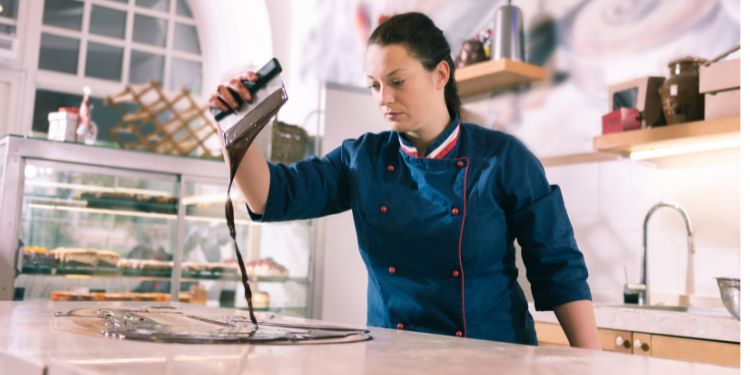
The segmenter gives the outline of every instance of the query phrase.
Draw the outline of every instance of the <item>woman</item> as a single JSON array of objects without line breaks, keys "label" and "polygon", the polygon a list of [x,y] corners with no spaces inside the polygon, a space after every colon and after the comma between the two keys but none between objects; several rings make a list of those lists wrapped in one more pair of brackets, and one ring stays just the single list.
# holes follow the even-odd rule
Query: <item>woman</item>
[{"label": "woman", "polygon": [[[366,54],[367,78],[374,98],[393,131],[364,135],[356,140],[345,140],[341,146],[322,158],[310,158],[288,166],[267,163],[254,144],[241,162],[236,181],[246,198],[253,221],[274,221],[314,218],[352,209],[361,254],[368,271],[368,325],[535,345],[538,341],[525,297],[517,282],[514,239],[520,243],[537,310],[554,310],[573,347],[599,348],[584,260],[576,245],[559,188],[548,184],[541,163],[517,140],[509,135],[460,122],[457,90],[449,46],[443,34],[428,17],[417,12],[393,16],[379,26],[370,37]],[[210,104],[222,110],[239,107],[228,90],[236,90],[244,100],[251,100],[251,94],[239,83],[243,79],[257,79],[251,71],[220,85]]]}]

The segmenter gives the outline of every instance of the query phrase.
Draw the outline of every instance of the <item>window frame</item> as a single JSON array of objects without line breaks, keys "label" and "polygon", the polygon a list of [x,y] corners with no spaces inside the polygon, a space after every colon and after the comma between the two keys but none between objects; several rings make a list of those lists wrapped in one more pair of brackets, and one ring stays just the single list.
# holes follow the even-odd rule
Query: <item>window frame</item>
[{"label": "window frame", "polygon": [[[43,24],[44,0],[20,0],[17,19],[3,18],[2,22],[6,20],[15,21],[16,35],[22,43],[19,60],[29,76],[24,92],[24,104],[22,119],[24,134],[31,134],[36,91],[40,89],[78,95],[82,94],[83,87],[90,86],[93,96],[101,98],[119,93],[129,84],[131,52],[133,48],[142,52],[153,53],[164,57],[163,75],[161,81],[162,87],[168,88],[170,84],[172,64],[174,57],[199,63],[203,69],[205,65],[202,45],[200,54],[193,54],[174,49],[174,29],[177,22],[195,27],[200,40],[199,26],[194,14],[192,19],[177,14],[177,0],[169,0],[169,12],[164,12],[136,6],[136,0],[129,0],[125,3],[105,0],[75,0],[83,3],[83,15],[81,32]],[[39,68],[39,57],[41,45],[41,35],[45,33],[79,39],[78,63],[76,75],[46,70]],[[86,55],[89,41],[100,43],[123,48],[122,72],[120,81],[115,81],[85,76]],[[91,11],[93,5],[126,12],[125,37],[121,40],[116,38],[89,33]],[[134,17],[135,13],[167,20],[167,40],[164,48],[132,41]]]}]

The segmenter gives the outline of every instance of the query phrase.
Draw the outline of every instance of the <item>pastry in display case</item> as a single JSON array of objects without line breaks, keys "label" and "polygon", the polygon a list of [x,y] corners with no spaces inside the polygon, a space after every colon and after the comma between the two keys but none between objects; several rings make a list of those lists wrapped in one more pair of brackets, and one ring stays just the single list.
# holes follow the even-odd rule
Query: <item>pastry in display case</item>
[{"label": "pastry in display case", "polygon": [[262,259],[252,260],[246,263],[246,268],[249,276],[250,275],[261,277],[285,277],[289,275],[289,272],[286,267],[278,263],[272,258],[264,258]]},{"label": "pastry in display case", "polygon": [[224,263],[214,262],[201,263],[190,261],[182,262],[182,274],[184,277],[214,279],[223,279],[221,278],[235,279],[238,274],[236,271],[236,266],[232,266]]},{"label": "pastry in display case", "polygon": [[264,310],[268,310],[270,306],[270,294],[264,291],[257,290],[253,292],[252,301],[253,307],[261,311]]},{"label": "pastry in display case", "polygon": [[123,274],[138,276],[169,276],[173,268],[173,262],[169,261],[149,259],[120,259],[117,263],[117,268],[123,271]]},{"label": "pastry in display case", "polygon": [[53,250],[54,257],[57,263],[62,266],[81,266],[95,268],[98,262],[97,255],[97,250],[91,249],[69,248],[60,247]]},{"label": "pastry in display case", "polygon": [[169,214],[177,214],[177,198],[172,196],[164,195],[154,195],[138,194],[119,192],[79,192],[73,198],[80,200],[85,201],[86,207],[97,208],[123,210],[131,210],[143,212],[149,212]]},{"label": "pastry in display case", "polygon": [[97,263],[97,267],[102,268],[117,268],[118,262],[121,257],[119,253],[109,250],[97,250],[96,255]]},{"label": "pastry in display case", "polygon": [[97,292],[86,292],[64,291],[54,291],[51,296],[51,301],[126,301],[149,302],[165,302],[170,301],[170,295],[167,293],[139,293],[135,292],[119,293]]},{"label": "pastry in display case", "polygon": [[37,273],[62,273],[71,268],[93,272],[99,271],[106,272],[110,272],[118,267],[118,262],[121,256],[116,251],[106,250],[88,249],[60,247],[50,250],[42,246],[25,246],[22,248],[23,258],[23,268],[24,272]]},{"label": "pastry in display case", "polygon": [[26,267],[33,268],[42,268],[48,271],[57,264],[54,253],[45,247],[39,246],[25,246],[22,248],[23,258],[23,265],[25,269]]}]

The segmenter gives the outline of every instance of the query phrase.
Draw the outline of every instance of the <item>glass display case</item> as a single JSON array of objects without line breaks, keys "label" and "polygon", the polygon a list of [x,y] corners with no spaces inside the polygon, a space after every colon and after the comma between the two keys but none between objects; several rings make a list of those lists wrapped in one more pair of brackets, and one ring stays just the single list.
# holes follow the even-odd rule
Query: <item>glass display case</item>
[{"label": "glass display case", "polygon": [[[259,311],[269,310],[289,315],[308,315],[312,269],[310,249],[313,221],[256,224],[250,221],[243,205],[235,198],[234,202],[237,236],[253,291],[253,305]],[[184,203],[185,212],[184,239],[181,273],[181,290],[203,292],[208,301],[218,301],[220,306],[245,306],[244,293],[240,285],[240,275],[232,243],[227,231],[225,212],[226,187],[209,180],[192,179],[186,181]]]},{"label": "glass display case", "polygon": [[[211,161],[9,136],[0,140],[0,203],[4,209],[0,213],[0,300],[17,299],[144,301],[179,301],[216,306],[246,308],[236,259],[224,216],[226,193],[227,169],[223,162]],[[243,201],[233,196],[239,244],[251,279],[255,306],[260,310],[276,311],[288,315],[313,316],[314,221],[262,224],[250,222]]]}]

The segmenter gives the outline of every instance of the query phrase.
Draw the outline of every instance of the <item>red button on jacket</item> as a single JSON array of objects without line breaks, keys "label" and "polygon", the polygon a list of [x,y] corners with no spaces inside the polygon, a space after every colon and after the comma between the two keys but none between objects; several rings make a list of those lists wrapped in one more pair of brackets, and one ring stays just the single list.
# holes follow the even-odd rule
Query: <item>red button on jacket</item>
[{"label": "red button on jacket", "polygon": [[459,209],[457,208],[453,208],[451,211],[452,215],[454,215],[454,216],[459,214]]},{"label": "red button on jacket", "polygon": [[396,268],[394,266],[390,266],[388,270],[389,273],[394,274],[396,272]]},{"label": "red button on jacket", "polygon": [[463,168],[465,166],[464,162],[459,160],[458,162],[457,160],[456,166],[459,168]]},{"label": "red button on jacket", "polygon": [[462,337],[463,335],[462,331],[460,330],[459,329],[456,333],[457,338],[458,337]]},{"label": "red button on jacket", "polygon": [[456,278],[460,276],[460,272],[458,270],[454,270],[452,273],[453,277]]},{"label": "red button on jacket", "polygon": [[385,206],[381,206],[380,209],[380,213],[383,214],[384,214],[388,212],[388,208]]},{"label": "red button on jacket", "polygon": [[387,168],[387,170],[391,172],[395,170],[395,167],[392,165],[388,165]]}]

